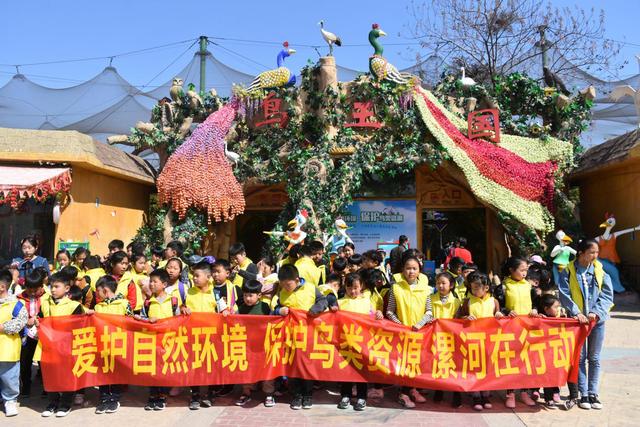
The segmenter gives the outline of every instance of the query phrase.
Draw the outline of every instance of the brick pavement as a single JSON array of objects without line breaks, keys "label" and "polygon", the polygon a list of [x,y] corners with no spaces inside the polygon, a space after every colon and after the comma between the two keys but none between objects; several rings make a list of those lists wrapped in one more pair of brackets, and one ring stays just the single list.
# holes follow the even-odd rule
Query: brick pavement
[{"label": "brick pavement", "polygon": [[[395,390],[387,390],[387,395],[382,402],[369,401],[370,406],[362,414],[351,410],[338,410],[335,405],[339,399],[334,390],[317,390],[314,395],[314,407],[310,410],[291,411],[288,406],[288,396],[280,397],[275,408],[264,408],[257,397],[244,407],[233,406],[233,397],[219,398],[214,407],[190,412],[187,406],[188,392],[170,399],[167,410],[160,412],[147,412],[142,409],[147,397],[145,388],[133,387],[126,393],[120,410],[115,414],[93,415],[93,406],[75,409],[64,419],[42,419],[39,413],[46,405],[46,399],[33,397],[23,402],[18,417],[7,419],[0,415],[0,425],[15,427],[61,426],[70,427],[83,427],[110,424],[116,427],[187,427],[207,426],[222,427],[240,426],[244,427],[288,425],[304,426],[337,425],[372,426],[376,425],[412,427],[445,425],[449,427],[498,425],[502,427],[523,426],[633,426],[640,425],[640,401],[637,397],[640,381],[640,301],[636,300],[616,301],[617,305],[607,325],[605,348],[602,359],[601,399],[605,405],[602,411],[585,411],[576,407],[571,411],[549,410],[541,406],[531,409],[521,404],[514,410],[505,409],[499,398],[493,397],[494,409],[478,413],[470,409],[469,400],[465,399],[463,408],[451,409],[449,396],[445,394],[445,401],[439,404],[429,401],[413,410],[402,409],[394,402]],[[97,396],[97,390],[90,390],[87,395],[94,406]],[[568,392],[563,388],[562,396]]]}]

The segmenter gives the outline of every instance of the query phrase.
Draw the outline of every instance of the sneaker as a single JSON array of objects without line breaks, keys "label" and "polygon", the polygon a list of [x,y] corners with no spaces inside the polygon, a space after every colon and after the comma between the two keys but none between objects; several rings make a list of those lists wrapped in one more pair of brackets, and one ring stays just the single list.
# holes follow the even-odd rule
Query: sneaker
[{"label": "sneaker", "polygon": [[251,401],[251,397],[248,395],[241,395],[239,399],[235,401],[235,405],[238,406],[243,406],[250,401]]},{"label": "sneaker", "polygon": [[433,402],[438,403],[442,401],[443,399],[443,391],[439,390],[438,390],[434,392],[433,398]]},{"label": "sneaker", "polygon": [[555,401],[551,400],[545,402],[545,407],[548,409],[556,409],[557,407],[557,405]]},{"label": "sneaker", "polygon": [[107,406],[107,402],[103,401],[100,401],[97,406],[95,410],[95,414],[104,414],[106,410]]},{"label": "sneaker", "polygon": [[474,397],[473,400],[473,409],[477,411],[481,411],[484,409],[481,398],[479,397]]},{"label": "sneaker", "polygon": [[65,406],[58,408],[58,409],[55,414],[55,416],[60,418],[65,417],[70,413],[71,409],[71,407]]},{"label": "sneaker", "polygon": [[265,398],[264,403],[263,403],[265,407],[274,407],[275,405],[275,400],[273,396],[267,395]]},{"label": "sneaker", "polygon": [[350,398],[346,396],[343,396],[337,406],[338,409],[346,409],[349,407],[350,403]]},{"label": "sneaker", "polygon": [[215,398],[213,395],[209,395],[203,399],[200,400],[200,403],[201,407],[205,408],[209,408],[212,407],[215,400]]},{"label": "sneaker", "polygon": [[564,402],[561,407],[562,407],[566,410],[570,410],[571,409],[577,404],[578,404],[579,399],[575,398],[570,398],[565,401]]},{"label": "sneaker", "polygon": [[588,396],[582,396],[578,404],[578,406],[582,409],[588,410],[591,409],[591,404]]},{"label": "sneaker", "polygon": [[398,403],[402,406],[409,409],[415,408],[415,404],[408,395],[401,393],[398,397]]},{"label": "sneaker", "polygon": [[156,400],[155,398],[149,398],[147,403],[144,407],[144,410],[149,411],[155,410]]},{"label": "sneaker", "polygon": [[354,410],[357,411],[364,411],[366,407],[366,400],[362,399],[358,399],[356,402],[356,404],[354,406]]},{"label": "sneaker", "polygon": [[520,392],[520,399],[525,405],[530,406],[536,406],[536,402],[529,396],[528,392],[524,391]]},{"label": "sneaker", "polygon": [[302,405],[302,409],[311,409],[313,404],[312,403],[312,397],[310,396],[304,396],[303,398]]},{"label": "sneaker", "polygon": [[302,396],[298,395],[294,397],[290,404],[290,408],[293,410],[298,410],[302,409]]},{"label": "sneaker", "polygon": [[462,405],[462,400],[461,393],[457,392],[454,392],[452,398],[452,407],[455,408],[460,408]]},{"label": "sneaker", "polygon": [[107,401],[105,413],[113,413],[117,412],[120,407],[120,403],[117,401],[109,401],[108,403]]},{"label": "sneaker", "polygon": [[505,406],[508,408],[513,409],[516,407],[515,398],[515,393],[513,392],[511,392],[506,394]]},{"label": "sneaker", "polygon": [[412,399],[417,403],[425,403],[426,401],[426,399],[421,395],[417,389],[413,388],[414,389],[411,389],[409,393]]},{"label": "sneaker", "polygon": [[161,411],[165,409],[166,407],[166,399],[162,398],[158,398],[155,403],[153,410],[156,411]]},{"label": "sneaker", "polygon": [[589,395],[589,401],[591,405],[591,408],[594,409],[598,410],[602,409],[603,405],[602,404],[599,400],[597,395]]},{"label": "sneaker", "polygon": [[189,404],[189,409],[192,410],[196,410],[200,409],[201,405],[199,400],[197,399],[193,399],[193,397]]},{"label": "sneaker", "polygon": [[552,400],[557,404],[563,403],[562,402],[562,401],[559,393],[554,393],[552,397]]},{"label": "sneaker", "polygon": [[49,404],[46,408],[41,414],[42,417],[48,417],[53,416],[57,409],[57,406],[54,404]]},{"label": "sneaker", "polygon": [[492,409],[493,407],[488,397],[482,396],[481,399],[484,409]]},{"label": "sneaker", "polygon": [[14,400],[10,401],[6,401],[4,402],[5,412],[6,417],[10,417],[18,415],[18,411],[17,402]]},{"label": "sneaker", "polygon": [[73,404],[77,406],[81,406],[84,404],[85,398],[84,394],[75,394],[73,401]]},{"label": "sneaker", "polygon": [[380,389],[374,388],[370,388],[367,393],[367,398],[370,399],[383,399],[384,397],[384,391],[381,387]]}]

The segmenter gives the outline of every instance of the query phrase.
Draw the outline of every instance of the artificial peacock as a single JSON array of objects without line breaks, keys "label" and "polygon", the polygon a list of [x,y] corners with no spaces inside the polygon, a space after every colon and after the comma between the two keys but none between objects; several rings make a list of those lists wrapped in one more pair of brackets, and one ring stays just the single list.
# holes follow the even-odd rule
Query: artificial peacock
[{"label": "artificial peacock", "polygon": [[295,75],[287,68],[283,66],[284,59],[295,53],[295,50],[289,48],[289,43],[285,41],[283,44],[283,48],[279,53],[277,57],[277,64],[278,68],[260,73],[249,86],[247,90],[249,93],[268,89],[286,86],[293,86],[296,82]]},{"label": "artificial peacock", "polygon": [[383,52],[383,48],[378,40],[379,36],[386,36],[386,33],[381,29],[380,29],[378,24],[374,23],[368,37],[370,43],[374,49],[374,53],[369,60],[369,68],[372,75],[379,81],[390,81],[399,84],[408,84],[416,77],[408,73],[401,73],[394,65],[390,63],[382,56]]}]

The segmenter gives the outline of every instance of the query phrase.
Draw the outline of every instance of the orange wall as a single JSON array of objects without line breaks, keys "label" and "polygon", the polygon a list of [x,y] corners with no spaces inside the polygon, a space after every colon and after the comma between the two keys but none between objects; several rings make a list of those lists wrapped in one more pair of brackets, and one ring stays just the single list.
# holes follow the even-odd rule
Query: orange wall
[{"label": "orange wall", "polygon": [[[604,229],[597,228],[604,220],[604,214],[608,212],[615,215],[617,225],[612,231],[616,231],[640,225],[640,160],[617,168],[595,174],[579,180],[580,192],[580,213],[583,229],[589,238],[600,235]],[[631,265],[640,265],[640,232],[636,232],[636,240],[632,240],[631,234],[621,236],[617,242],[617,249],[623,263]]]},{"label": "orange wall", "polygon": [[[141,184],[109,176],[93,171],[73,166],[73,180],[70,192],[72,199],[71,203],[62,211],[61,219],[56,231],[56,240],[89,241],[91,251],[97,254],[106,254],[109,241],[113,239],[122,239],[127,245],[143,222],[143,214],[147,212],[149,203],[149,196],[153,188],[151,185]],[[101,201],[96,208],[96,197]],[[98,233],[91,235],[97,229]]]}]

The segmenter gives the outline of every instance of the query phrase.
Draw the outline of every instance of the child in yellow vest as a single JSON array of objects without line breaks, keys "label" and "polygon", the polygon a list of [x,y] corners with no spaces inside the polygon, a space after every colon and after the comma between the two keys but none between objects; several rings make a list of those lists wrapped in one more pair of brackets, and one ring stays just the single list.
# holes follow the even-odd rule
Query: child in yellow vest
[{"label": "child in yellow vest", "polygon": [[[128,300],[121,293],[117,292],[119,285],[114,277],[108,275],[100,278],[96,284],[96,293],[99,300],[94,309],[96,313],[100,313],[127,316],[133,316],[134,313]],[[121,385],[104,385],[99,387],[100,395],[100,400],[95,410],[95,414],[114,413],[120,408]]]},{"label": "child in yellow vest", "polygon": [[[245,315],[269,315],[271,311],[269,305],[261,300],[261,294],[262,284],[256,280],[250,280],[244,282],[243,289],[243,302],[239,305],[238,314]],[[264,407],[271,407],[275,406],[274,391],[275,393],[274,380],[272,379],[262,381],[261,387],[266,396],[264,402]],[[257,384],[242,384],[242,394],[235,403],[236,406],[243,406],[251,400],[252,391],[257,388]]]},{"label": "child in yellow vest", "polygon": [[72,259],[71,255],[67,249],[61,249],[56,253],[55,260],[55,270],[52,272],[57,272],[61,270],[65,267],[69,265],[73,265],[72,263]]},{"label": "child in yellow vest", "polygon": [[[524,258],[512,257],[506,260],[505,265],[505,271],[509,273],[503,283],[505,298],[505,304],[504,313],[511,317],[516,317],[519,315],[537,316],[537,312],[533,306],[531,294],[532,285],[526,279],[529,264]],[[528,406],[536,406],[536,402],[531,397],[528,390],[520,390],[520,400]],[[515,408],[515,390],[507,390],[505,406],[511,409]]]},{"label": "child in yellow vest", "polygon": [[[300,277],[297,268],[292,265],[288,264],[281,266],[278,276],[280,283],[280,290],[278,296],[278,304],[274,310],[274,314],[285,316],[289,315],[289,309],[296,309],[306,311],[313,316],[321,313],[327,309],[327,302],[326,298],[317,287],[312,284],[305,283]],[[295,410],[302,409],[310,409],[312,406],[312,401],[313,381],[297,378],[289,378],[290,390],[293,396],[293,398],[290,404],[290,408]]]},{"label": "child in yellow vest", "polygon": [[212,274],[214,285],[213,290],[217,306],[217,310],[219,313],[234,314],[237,312],[237,305],[242,299],[242,291],[240,287],[232,283],[229,279],[232,269],[231,265],[227,260],[221,259],[217,259],[212,267]]},{"label": "child in yellow vest", "polygon": [[326,277],[326,282],[318,287],[321,292],[327,299],[327,304],[330,309],[338,306],[338,296],[341,291],[341,278],[337,275],[333,273]]},{"label": "child in yellow vest", "polygon": [[[363,284],[361,276],[357,273],[349,273],[345,279],[345,297],[338,300],[338,307],[332,307],[331,311],[336,311],[340,310],[372,316],[379,320],[384,318],[382,312],[375,309],[370,298],[362,294],[363,288]],[[353,406],[355,411],[363,411],[366,407],[367,389],[369,385],[365,382],[355,383],[357,391],[357,401]],[[340,409],[347,409],[351,401],[352,390],[354,382],[341,382],[341,399],[337,406]]]},{"label": "child in yellow vest", "polygon": [[[363,292],[364,295],[369,297],[372,305],[377,312],[384,313],[385,299],[388,295],[390,287],[386,279],[386,275],[377,268],[368,268],[361,270],[360,274],[362,278],[365,290]],[[379,383],[374,383],[370,388],[369,386],[367,397],[370,399],[380,399],[384,398],[384,385]]]},{"label": "child in yellow vest", "polygon": [[80,272],[84,271],[84,262],[86,258],[90,256],[89,250],[83,247],[77,247],[73,254],[71,265],[77,268]]},{"label": "child in yellow vest", "polygon": [[113,276],[117,284],[117,288],[116,293],[121,295],[127,299],[131,308],[135,313],[139,313],[142,308],[143,303],[141,290],[134,282],[133,278],[129,270],[130,261],[127,255],[124,251],[119,251],[111,254],[109,259],[111,276]]},{"label": "child in yellow vest", "polygon": [[229,261],[231,262],[232,270],[232,283],[240,288],[241,288],[245,281],[257,279],[258,271],[257,266],[247,257],[245,248],[242,243],[238,242],[231,245],[229,249]]},{"label": "child in yellow vest", "polygon": [[[214,293],[212,279],[212,266],[206,261],[201,261],[192,267],[194,286],[188,289],[181,311],[184,315],[189,315],[193,313],[215,313],[217,309],[216,297]],[[191,387],[191,397],[188,409],[197,410],[201,407],[211,407],[215,399],[215,391],[213,386],[208,387],[206,398],[201,398],[200,389],[198,385]]]},{"label": "child in yellow vest", "polygon": [[180,305],[184,305],[186,294],[190,287],[190,284],[182,278],[183,263],[181,259],[175,257],[167,260],[164,268],[167,272],[169,276],[169,285],[166,290],[167,293],[178,298]]},{"label": "child in yellow vest", "polygon": [[464,260],[458,257],[453,257],[449,263],[449,266],[447,272],[453,277],[454,281],[454,288],[452,291],[457,298],[461,301],[465,299],[467,295],[467,289],[464,274],[463,276]]},{"label": "child in yellow vest", "polygon": [[[41,310],[43,317],[50,317],[83,314],[84,312],[82,305],[79,302],[70,300],[67,295],[70,289],[70,285],[67,276],[60,272],[52,275],[49,280],[51,290],[51,294],[46,294],[42,297]],[[50,398],[50,402],[46,409],[40,414],[44,417],[49,417],[55,414],[56,417],[64,417],[70,413],[74,392],[58,392],[47,390]],[[34,358],[39,359],[39,357],[34,356]]]},{"label": "child in yellow vest", "polygon": [[131,259],[130,272],[132,279],[136,285],[141,288],[141,284],[143,280],[149,277],[147,270],[148,265],[146,256],[143,254],[134,254]]},{"label": "child in yellow vest", "polygon": [[[169,277],[165,269],[157,269],[150,273],[149,278],[149,287],[153,296],[145,300],[142,311],[141,316],[133,316],[137,319],[142,319],[154,323],[158,320],[180,315],[179,300],[175,297],[167,294],[165,290],[168,284]],[[159,411],[165,409],[166,405],[166,397],[169,392],[169,388],[154,386],[150,388],[148,403],[143,408],[148,411],[153,410]]]},{"label": "child in yellow vest", "polygon": [[[410,255],[403,258],[403,269],[400,280],[393,284],[389,293],[388,306],[386,310],[386,317],[396,323],[411,327],[414,331],[418,331],[425,325],[433,321],[432,305],[430,296],[432,292],[427,283],[419,280],[420,270],[420,262],[417,257]],[[415,402],[423,404],[427,400],[414,388],[402,387],[397,401],[405,408],[415,408]]]},{"label": "child in yellow vest", "polygon": [[[492,296],[490,290],[490,283],[487,275],[474,270],[467,277],[467,282],[469,286],[469,292],[468,296],[461,305],[456,317],[468,320],[474,320],[484,318],[493,317],[500,318],[504,316],[500,310],[500,306],[497,299]],[[485,409],[491,409],[492,405],[489,400],[490,392],[486,391],[472,393],[473,404],[473,408],[478,411]]]},{"label": "child in yellow vest", "polygon": [[259,272],[257,279],[262,285],[261,294],[261,301],[271,304],[272,299],[277,291],[278,279],[276,269],[276,264],[271,256],[266,256],[261,259],[257,265]]},{"label": "child in yellow vest", "polygon": [[18,300],[16,296],[8,294],[13,278],[12,273],[3,269],[0,273],[0,394],[4,402],[5,414],[8,418],[18,414],[17,401],[20,389],[20,363],[22,342],[19,334],[27,324],[28,314],[23,302]]},{"label": "child in yellow vest", "polygon": [[[432,307],[434,319],[453,319],[458,312],[461,302],[454,294],[455,281],[452,275],[448,272],[443,272],[436,275],[435,282],[437,292],[432,295]],[[452,399],[452,405],[455,409],[461,406],[461,392],[453,392]],[[443,391],[436,390],[433,397],[433,402],[441,402],[443,399]]]},{"label": "child in yellow vest", "polygon": [[95,287],[98,279],[107,274],[102,267],[99,256],[89,256],[84,260],[83,267],[84,272],[82,274],[84,278],[86,283],[90,285],[93,293],[95,294],[96,289]]},{"label": "child in yellow vest", "polygon": [[299,256],[294,265],[295,265],[298,270],[300,277],[306,281],[304,282],[318,286],[320,281],[320,271],[311,257],[313,254],[313,250],[311,246],[307,245],[300,246]]}]

